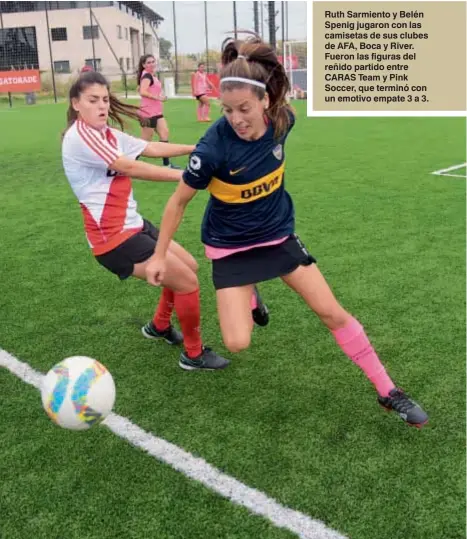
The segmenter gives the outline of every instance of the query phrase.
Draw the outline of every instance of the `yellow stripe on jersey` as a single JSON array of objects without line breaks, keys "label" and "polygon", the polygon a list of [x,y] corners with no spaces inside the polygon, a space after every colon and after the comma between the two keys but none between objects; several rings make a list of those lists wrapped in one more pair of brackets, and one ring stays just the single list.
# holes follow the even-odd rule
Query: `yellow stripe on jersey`
[{"label": "yellow stripe on jersey", "polygon": [[272,172],[252,182],[245,184],[236,185],[225,182],[217,178],[213,177],[207,189],[214,197],[226,203],[248,203],[267,196],[279,189],[283,181],[285,160],[281,166]]}]

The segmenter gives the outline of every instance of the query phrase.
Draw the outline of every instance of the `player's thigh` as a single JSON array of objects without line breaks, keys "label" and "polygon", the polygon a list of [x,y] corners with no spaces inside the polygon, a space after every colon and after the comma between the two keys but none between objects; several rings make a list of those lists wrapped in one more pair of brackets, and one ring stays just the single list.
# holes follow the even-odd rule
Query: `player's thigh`
[{"label": "player's thigh", "polygon": [[[166,257],[166,271],[162,286],[169,288],[179,293],[189,293],[197,289],[199,286],[198,280],[195,272],[177,256],[168,250]],[[141,279],[146,280],[146,269],[149,259],[145,261],[134,265],[133,276]]]},{"label": "player's thigh", "polygon": [[155,130],[153,128],[149,127],[142,127],[141,132],[141,139],[148,141],[150,141],[153,139],[154,133]]},{"label": "player's thigh", "polygon": [[253,285],[246,285],[246,286],[218,289],[216,292],[218,313],[222,336],[225,346],[232,352],[238,352],[249,347],[253,325],[250,300],[253,293]]},{"label": "player's thigh", "polygon": [[210,102],[209,98],[205,95],[204,95],[200,97],[200,100],[203,105],[209,105],[210,103]]},{"label": "player's thigh", "polygon": [[169,245],[169,251],[173,253],[176,256],[189,267],[195,274],[198,270],[198,264],[194,257],[185,249],[181,245],[176,242],[172,240]]},{"label": "player's thigh", "polygon": [[282,277],[283,281],[303,298],[307,304],[320,318],[330,329],[336,329],[344,326],[347,322],[350,316],[339,303],[335,297],[324,277],[315,263],[308,266],[300,266],[295,270],[289,274]]}]

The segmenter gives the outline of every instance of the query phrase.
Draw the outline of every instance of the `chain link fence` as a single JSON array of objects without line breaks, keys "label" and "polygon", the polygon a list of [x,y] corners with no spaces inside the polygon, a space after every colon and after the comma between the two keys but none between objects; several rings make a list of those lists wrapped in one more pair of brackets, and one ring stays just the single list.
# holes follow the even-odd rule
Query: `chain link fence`
[{"label": "chain link fence", "polygon": [[[306,18],[306,2],[186,2],[178,0],[174,2],[116,2],[110,1],[88,2],[0,2],[0,104],[29,103],[40,101],[56,102],[66,99],[69,88],[83,68],[99,71],[108,79],[114,92],[123,97],[131,97],[137,94],[136,72],[140,56],[147,54],[155,55],[157,63],[157,74],[163,85],[167,82],[178,96],[191,96],[191,77],[200,62],[205,62],[208,73],[216,73],[220,68],[220,48],[222,40],[244,30],[254,30],[266,41],[274,44],[282,61],[285,55],[288,72],[296,65],[301,69],[306,68],[306,45],[292,49],[287,46],[292,36],[289,10],[295,16],[301,10],[302,18]],[[3,85],[6,75],[32,69],[40,72],[40,90],[33,92],[14,91],[7,94]],[[306,36],[306,25],[299,36],[303,41]]]}]

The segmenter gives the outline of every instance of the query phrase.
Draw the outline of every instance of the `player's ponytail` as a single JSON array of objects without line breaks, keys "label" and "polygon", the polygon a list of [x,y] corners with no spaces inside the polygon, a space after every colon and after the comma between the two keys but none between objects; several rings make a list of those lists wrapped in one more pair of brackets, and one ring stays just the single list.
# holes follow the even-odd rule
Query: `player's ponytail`
[{"label": "player's ponytail", "polygon": [[125,126],[122,116],[136,120],[140,119],[138,112],[139,108],[133,105],[123,103],[110,92],[110,86],[106,78],[100,73],[92,71],[93,72],[85,72],[81,74],[71,87],[69,91],[69,105],[67,113],[67,130],[78,118],[78,113],[74,109],[72,105],[72,99],[79,99],[80,95],[90,86],[96,84],[101,85],[106,87],[109,93],[109,118],[123,130]]},{"label": "player's ponytail", "polygon": [[[273,48],[261,40],[257,35],[242,41],[229,38],[222,44],[222,66],[220,78],[231,77],[247,78],[265,84],[267,90],[253,85],[249,86],[259,99],[263,99],[266,91],[269,97],[270,104],[266,112],[267,116],[271,119],[275,129],[275,136],[279,137],[285,133],[290,125],[292,110],[287,101],[287,95],[290,89],[290,83],[283,66],[279,61]],[[222,82],[221,90],[231,90],[238,87],[243,87],[247,84],[236,81]]]}]

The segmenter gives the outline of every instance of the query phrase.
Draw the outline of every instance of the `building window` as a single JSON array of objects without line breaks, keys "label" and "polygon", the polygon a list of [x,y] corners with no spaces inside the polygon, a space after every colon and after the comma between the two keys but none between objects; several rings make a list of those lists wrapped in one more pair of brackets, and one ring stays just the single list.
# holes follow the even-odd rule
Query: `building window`
[{"label": "building window", "polygon": [[122,37],[122,27],[121,25],[117,25],[117,35],[118,39],[122,39],[123,35]]},{"label": "building window", "polygon": [[124,67],[124,59],[125,58],[121,57],[119,59],[119,65],[121,70],[122,70],[126,69]]},{"label": "building window", "polygon": [[52,41],[67,41],[67,28],[65,27],[60,27],[56,28],[51,28],[51,33]]},{"label": "building window", "polygon": [[68,61],[54,61],[53,63],[54,67],[54,71],[57,73],[70,73],[70,62]]},{"label": "building window", "polygon": [[83,39],[98,39],[99,37],[99,30],[98,26],[83,26]]},{"label": "building window", "polygon": [[102,71],[101,60],[100,58],[96,58],[94,59],[86,59],[85,61],[85,65],[88,66],[92,67],[95,71]]},{"label": "building window", "polygon": [[108,7],[113,6],[114,2],[112,1],[103,1],[99,0],[101,1],[86,2],[82,3],[80,1],[81,7],[85,7],[89,9],[90,6],[92,8],[97,7]]},{"label": "building window", "polygon": [[130,69],[130,58],[126,58],[126,61],[127,71],[131,70]]},{"label": "building window", "polygon": [[125,27],[125,40],[128,40],[128,29],[129,28]]},{"label": "building window", "polygon": [[39,69],[38,51],[35,27],[16,27],[12,28],[6,28],[0,29],[0,71],[8,71],[12,69],[24,69],[25,67],[35,69]]}]

